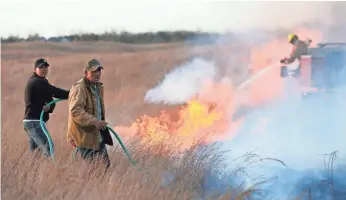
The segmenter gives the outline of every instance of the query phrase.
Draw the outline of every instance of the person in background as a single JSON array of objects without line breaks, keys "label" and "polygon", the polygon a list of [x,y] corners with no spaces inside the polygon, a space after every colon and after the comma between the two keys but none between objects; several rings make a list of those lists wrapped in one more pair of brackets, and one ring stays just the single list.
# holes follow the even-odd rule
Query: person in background
[{"label": "person in background", "polygon": [[103,83],[100,82],[103,67],[99,61],[95,59],[91,59],[85,66],[84,71],[84,77],[82,78],[73,85],[70,91],[68,103],[69,105],[69,112],[67,138],[68,142],[77,148],[77,153],[85,160],[94,160],[94,158],[102,158],[106,166],[106,170],[110,167],[110,161],[105,144],[112,146],[113,142],[105,120],[104,91]]},{"label": "person in background", "polygon": [[303,55],[307,55],[309,52],[309,45],[311,44],[312,40],[310,39],[308,39],[305,41],[300,40],[296,34],[289,34],[288,37],[288,42],[293,45],[293,47],[289,57],[281,60],[281,63],[288,64],[292,63],[293,62],[297,59],[300,60],[300,57]]},{"label": "person in background", "polygon": [[293,47],[289,57],[285,58],[280,61],[280,63],[285,64],[285,66],[282,66],[281,76],[285,76],[287,69],[287,65],[293,63],[297,58],[299,62],[297,69],[291,71],[294,73],[292,75],[297,78],[298,77],[300,76],[301,68],[300,62],[301,58],[301,56],[310,54],[309,53],[309,45],[311,44],[312,40],[310,39],[308,39],[305,41],[300,40],[296,34],[289,34],[288,37],[288,42],[293,45]]},{"label": "person in background", "polygon": [[24,121],[23,119],[24,129],[29,137],[29,147],[31,152],[38,148],[41,153],[46,157],[50,156],[50,153],[48,143],[48,139],[42,129],[40,125],[40,114],[44,109],[43,120],[45,124],[49,119],[49,114],[53,112],[55,108],[55,104],[50,105],[52,106],[45,105],[52,101],[53,101],[53,97],[63,99],[68,99],[69,91],[54,86],[49,83],[47,79],[49,65],[45,58],[40,58],[35,61],[33,72],[28,81],[25,88],[25,93],[24,97],[25,105]]}]

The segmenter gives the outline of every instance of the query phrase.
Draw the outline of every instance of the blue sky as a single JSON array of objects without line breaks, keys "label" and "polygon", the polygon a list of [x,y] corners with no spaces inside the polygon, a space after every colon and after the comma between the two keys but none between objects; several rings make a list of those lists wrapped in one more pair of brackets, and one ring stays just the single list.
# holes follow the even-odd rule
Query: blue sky
[{"label": "blue sky", "polygon": [[136,1],[132,0],[1,0],[0,15],[1,24],[0,35],[5,38],[11,34],[18,35],[24,37],[31,33],[38,33],[46,37],[82,32],[86,32],[101,33],[107,30],[125,30],[133,32],[186,29],[184,30],[201,30],[222,32],[227,31],[242,31],[257,28],[287,28],[301,22],[315,20],[326,21],[329,12],[325,2],[314,3],[308,2],[243,2],[227,1],[167,0],[140,0]]}]

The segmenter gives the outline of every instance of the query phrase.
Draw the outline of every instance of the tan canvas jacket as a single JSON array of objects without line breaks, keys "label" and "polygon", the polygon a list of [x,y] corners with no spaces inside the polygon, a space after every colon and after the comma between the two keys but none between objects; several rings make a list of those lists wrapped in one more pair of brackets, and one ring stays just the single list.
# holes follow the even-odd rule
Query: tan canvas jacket
[{"label": "tan canvas jacket", "polygon": [[[96,99],[92,92],[90,88],[91,84],[85,77],[74,84],[71,89],[69,94],[68,103],[69,108],[68,123],[67,140],[72,143],[81,148],[87,148],[97,150],[99,150],[100,145],[98,137],[99,131],[95,125],[98,121],[96,115]],[[104,92],[103,83],[98,83],[99,90],[99,94],[101,99],[102,117],[103,121],[105,119],[104,98]],[[110,134],[108,130],[104,131],[101,131],[101,134],[105,143],[109,145],[113,145],[112,140]]]}]

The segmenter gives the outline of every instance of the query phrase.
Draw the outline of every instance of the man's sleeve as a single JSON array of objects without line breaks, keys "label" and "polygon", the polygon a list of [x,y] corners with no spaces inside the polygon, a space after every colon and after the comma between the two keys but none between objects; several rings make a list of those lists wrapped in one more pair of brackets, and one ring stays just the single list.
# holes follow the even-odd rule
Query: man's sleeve
[{"label": "man's sleeve", "polygon": [[69,109],[73,119],[75,122],[83,126],[90,126],[95,125],[98,121],[94,116],[87,113],[84,109],[86,102],[86,95],[84,90],[83,92],[83,89],[78,86],[76,87],[70,91],[69,102]]},{"label": "man's sleeve", "polygon": [[69,92],[70,91],[66,90],[52,86],[54,88],[53,92],[53,96],[56,98],[64,99],[68,99],[69,93]]},{"label": "man's sleeve", "polygon": [[51,93],[53,97],[63,99],[68,99],[69,93],[69,91],[67,90],[62,89],[54,86],[52,85],[47,81],[45,81],[42,86],[43,89],[46,90],[47,93]]},{"label": "man's sleeve", "polygon": [[290,57],[288,57],[286,62],[288,63],[286,64],[289,64],[293,62],[294,62],[297,57],[297,53],[295,52],[297,52],[296,47],[294,47],[291,52],[289,56]]},{"label": "man's sleeve", "polygon": [[68,99],[69,93],[69,91],[67,90],[62,89],[49,84],[52,92],[53,93],[53,97],[63,99]]}]

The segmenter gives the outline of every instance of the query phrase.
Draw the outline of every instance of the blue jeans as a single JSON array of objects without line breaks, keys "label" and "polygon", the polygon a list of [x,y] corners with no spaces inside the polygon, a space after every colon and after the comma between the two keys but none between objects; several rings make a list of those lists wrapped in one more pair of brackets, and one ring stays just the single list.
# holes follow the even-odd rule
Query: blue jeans
[{"label": "blue jeans", "polygon": [[50,156],[50,152],[49,148],[48,139],[41,127],[39,121],[25,121],[23,122],[24,126],[24,129],[28,135],[29,137],[29,147],[31,152],[32,152],[36,149],[38,149],[45,157],[49,157]]}]

